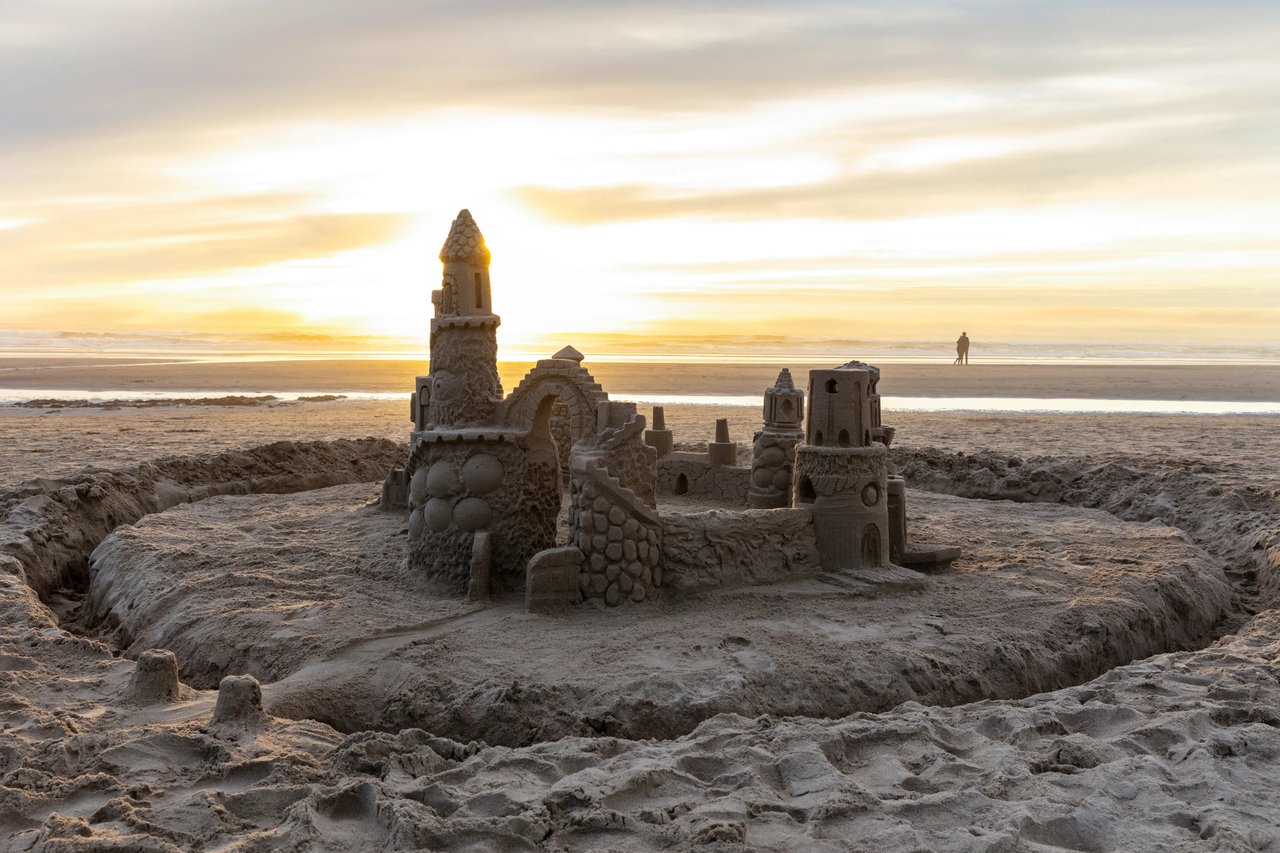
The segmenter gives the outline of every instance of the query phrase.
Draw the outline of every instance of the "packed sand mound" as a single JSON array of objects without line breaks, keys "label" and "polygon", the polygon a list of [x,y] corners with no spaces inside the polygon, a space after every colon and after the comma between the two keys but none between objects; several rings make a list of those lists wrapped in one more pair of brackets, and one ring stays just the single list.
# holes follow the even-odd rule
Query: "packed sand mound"
[{"label": "packed sand mound", "polygon": [[263,492],[286,493],[379,478],[403,457],[403,447],[383,438],[326,442],[279,442],[242,451],[230,451],[206,456],[165,458],[119,470],[84,473],[68,479],[34,479],[0,495],[0,552],[16,559],[29,585],[44,598],[60,587],[86,584],[87,558],[97,544],[114,528],[175,505],[216,495]]},{"label": "packed sand mound", "polygon": [[895,449],[894,457],[912,485],[936,492],[1005,501],[1062,503],[1103,509],[1122,519],[1143,522],[1157,520],[1184,530],[1206,549],[1224,559],[1225,567],[1240,595],[1233,609],[1244,618],[1263,608],[1280,606],[1280,492],[1270,471],[1239,471],[1220,464],[1163,465],[1142,459],[1117,456],[1102,462],[1046,458],[1026,459],[984,451],[974,454],[944,452],[929,448],[916,450]]},{"label": "packed sand mound", "polygon": [[1220,567],[1181,532],[1161,524],[1131,525],[1099,511],[912,495],[913,523],[924,540],[958,542],[967,553],[952,573],[934,577],[924,590],[868,599],[838,574],[800,582],[726,590],[619,612],[582,606],[562,618],[526,614],[518,599],[483,608],[418,586],[403,568],[403,516],[366,505],[377,489],[352,485],[296,495],[217,498],[172,509],[115,532],[94,554],[89,603],[95,618],[116,631],[127,656],[158,646],[175,651],[186,679],[211,688],[227,673],[249,672],[267,684],[268,706],[279,715],[315,717],[345,730],[420,727],[439,735],[513,745],[578,735],[673,738],[719,712],[837,716],[914,701],[942,704],[1015,696],[1077,683],[1132,659],[1207,642],[1231,596]]}]

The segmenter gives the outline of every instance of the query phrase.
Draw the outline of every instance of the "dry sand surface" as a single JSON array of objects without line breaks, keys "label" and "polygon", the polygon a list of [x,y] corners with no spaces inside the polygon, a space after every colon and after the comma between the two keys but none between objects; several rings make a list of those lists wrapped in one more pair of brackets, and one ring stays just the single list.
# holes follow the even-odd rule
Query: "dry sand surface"
[{"label": "dry sand surface", "polygon": [[[485,609],[433,596],[399,572],[400,521],[367,505],[406,432],[402,404],[344,401],[282,407],[27,411],[0,414],[0,568],[0,850],[692,849],[745,850],[1280,850],[1280,467],[1274,418],[886,415],[899,430],[898,463],[912,484],[912,523],[924,539],[964,544],[968,555],[921,591],[857,597],[832,578],[721,592],[624,611],[532,618],[507,601]],[[174,649],[185,684],[160,692],[133,661],[154,644]],[[695,443],[709,434],[713,407],[668,408],[678,440]],[[733,408],[735,439],[748,440],[756,411]],[[249,672],[263,680],[264,712],[252,681],[231,679],[218,699],[218,678]]]}]

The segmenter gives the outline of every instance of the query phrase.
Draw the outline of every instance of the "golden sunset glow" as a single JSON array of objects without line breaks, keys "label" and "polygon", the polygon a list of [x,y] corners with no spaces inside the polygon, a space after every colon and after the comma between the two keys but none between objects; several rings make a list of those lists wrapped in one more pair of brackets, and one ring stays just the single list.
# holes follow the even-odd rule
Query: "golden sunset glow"
[{"label": "golden sunset glow", "polygon": [[586,336],[595,355],[752,347],[752,338],[950,342],[965,327],[987,340],[1267,346],[1280,330],[1280,140],[1273,95],[1280,83],[1275,12],[1264,4],[786,4],[423,6],[411,3],[281,3],[249,11],[215,3],[177,7],[137,2],[119,9],[92,3],[19,3],[0,25],[0,171],[7,189],[0,199],[0,328],[27,341],[47,333],[208,339],[258,348],[424,353],[439,247],[457,210],[471,209],[493,250],[492,283],[506,353],[535,355]]}]

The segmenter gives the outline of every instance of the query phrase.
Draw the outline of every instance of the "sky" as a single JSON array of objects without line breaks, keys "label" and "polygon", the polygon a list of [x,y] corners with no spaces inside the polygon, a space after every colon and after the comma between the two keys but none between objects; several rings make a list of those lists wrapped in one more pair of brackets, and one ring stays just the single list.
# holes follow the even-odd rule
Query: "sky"
[{"label": "sky", "polygon": [[493,296],[504,353],[542,355],[572,341],[590,354],[737,352],[854,341],[937,341],[945,350],[963,328],[976,341],[1073,342],[1088,345],[1260,347],[1280,341],[1280,12],[1276,1],[890,2],[436,2],[0,0],[0,328],[30,341],[156,340],[303,350],[424,353],[440,246],[458,209],[471,209],[492,251]]}]

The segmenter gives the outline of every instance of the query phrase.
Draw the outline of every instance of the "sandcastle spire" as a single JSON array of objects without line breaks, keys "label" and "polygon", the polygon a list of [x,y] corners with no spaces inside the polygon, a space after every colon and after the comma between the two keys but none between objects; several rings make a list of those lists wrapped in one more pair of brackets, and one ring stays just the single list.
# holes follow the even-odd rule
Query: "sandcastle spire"
[{"label": "sandcastle spire", "polygon": [[795,390],[794,383],[789,368],[783,367],[780,372],[773,387],[776,390],[782,391],[787,390]]},{"label": "sandcastle spire", "polygon": [[455,262],[463,262],[487,266],[492,256],[485,243],[484,237],[468,209],[462,209],[453,221],[448,235],[438,258],[444,263]]}]

